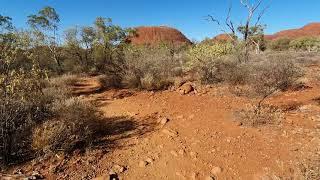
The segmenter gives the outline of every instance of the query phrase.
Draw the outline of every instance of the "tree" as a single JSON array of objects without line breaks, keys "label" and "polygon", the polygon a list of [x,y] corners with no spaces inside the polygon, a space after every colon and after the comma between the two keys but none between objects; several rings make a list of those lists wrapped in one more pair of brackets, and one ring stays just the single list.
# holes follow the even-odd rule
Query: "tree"
[{"label": "tree", "polygon": [[93,27],[86,26],[81,28],[75,27],[69,29],[64,32],[65,49],[72,57],[73,58],[77,59],[79,64],[87,71],[90,66],[92,66],[92,56],[93,48],[95,41],[97,35]]},{"label": "tree", "polygon": [[54,8],[47,6],[40,10],[37,14],[28,16],[28,23],[31,27],[34,35],[38,41],[42,42],[42,44],[48,48],[50,52],[52,58],[55,62],[57,66],[57,70],[58,74],[62,74],[62,67],[61,60],[59,56],[58,47],[58,35],[57,33],[60,20],[59,16],[55,10]]},{"label": "tree", "polygon": [[[243,25],[241,23],[237,28],[231,17],[232,5],[230,5],[228,11],[227,16],[225,20],[225,26],[226,26],[228,30],[221,24],[219,20],[214,17],[215,16],[209,15],[207,16],[207,20],[214,22],[219,26],[221,31],[226,34],[232,39],[234,48],[237,50],[240,50],[236,48],[242,47],[243,51],[243,55],[242,55],[238,58],[240,62],[247,62],[249,61],[250,49],[250,44],[253,43],[252,38],[253,40],[252,36],[256,36],[258,31],[262,26],[259,23],[262,17],[268,8],[270,6],[267,6],[262,9],[261,8],[263,1],[264,0],[256,0],[253,4],[252,2],[251,4],[249,0],[240,0],[241,5],[242,5],[246,8],[247,12],[247,14],[245,22]],[[237,38],[237,32],[239,32],[242,37],[243,45],[239,44]],[[260,13],[258,11],[261,9]]]},{"label": "tree", "polygon": [[113,24],[110,18],[107,19],[102,17],[98,17],[94,22],[96,34],[95,41],[94,49],[95,53],[95,64],[97,71],[102,71],[106,73],[112,74],[116,74],[122,71],[124,61],[123,60],[123,53],[122,49],[129,30],[123,29],[119,26]]},{"label": "tree", "polygon": [[[256,53],[257,54],[259,54],[262,50],[266,49],[265,48],[264,32],[265,26],[261,25],[255,25],[257,26],[252,26],[250,27],[248,32],[247,32],[249,37],[248,41],[249,45],[254,45]],[[244,35],[246,32],[246,27],[242,26],[239,26],[237,29],[240,34]]]}]

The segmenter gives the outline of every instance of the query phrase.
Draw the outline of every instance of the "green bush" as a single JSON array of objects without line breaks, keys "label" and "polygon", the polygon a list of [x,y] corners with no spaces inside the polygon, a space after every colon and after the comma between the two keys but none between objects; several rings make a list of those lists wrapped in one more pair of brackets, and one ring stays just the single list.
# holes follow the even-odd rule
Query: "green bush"
[{"label": "green bush", "polygon": [[290,47],[295,50],[305,51],[312,52],[318,52],[320,49],[320,40],[319,38],[307,37],[303,37],[291,41],[290,43]]},{"label": "green bush", "polygon": [[290,48],[290,44],[291,40],[287,38],[279,38],[281,39],[277,39],[275,40],[269,41],[268,46],[269,49],[276,51],[282,51],[289,50]]}]

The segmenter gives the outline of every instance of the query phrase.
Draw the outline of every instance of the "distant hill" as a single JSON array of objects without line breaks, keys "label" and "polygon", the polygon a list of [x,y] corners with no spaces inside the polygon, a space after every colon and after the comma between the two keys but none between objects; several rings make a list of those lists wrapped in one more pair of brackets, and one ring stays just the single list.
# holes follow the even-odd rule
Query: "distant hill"
[{"label": "distant hill", "polygon": [[136,45],[156,45],[161,43],[174,44],[192,44],[190,40],[178,30],[170,27],[162,26],[144,26],[135,28],[135,33],[130,35],[129,36],[127,40],[128,42],[133,44]]},{"label": "distant hill", "polygon": [[265,35],[265,38],[268,40],[275,40],[281,38],[285,38],[294,39],[302,37],[313,37],[320,36],[320,23],[310,23],[301,28],[297,29],[292,29],[281,31],[272,35]]},{"label": "distant hill", "polygon": [[231,40],[230,35],[226,34],[220,34],[216,36],[212,39],[215,41],[227,41]]}]

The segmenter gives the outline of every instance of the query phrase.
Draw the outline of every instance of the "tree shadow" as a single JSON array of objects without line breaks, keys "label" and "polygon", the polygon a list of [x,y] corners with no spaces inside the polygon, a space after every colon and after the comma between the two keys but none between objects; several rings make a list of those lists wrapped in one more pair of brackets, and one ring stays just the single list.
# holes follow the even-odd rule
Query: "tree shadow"
[{"label": "tree shadow", "polygon": [[147,135],[153,132],[157,129],[158,125],[154,117],[147,117],[136,119],[132,117],[121,116],[119,117],[105,118],[101,120],[96,123],[97,127],[97,131],[95,135],[96,139],[93,144],[92,148],[96,148],[100,149],[102,148],[106,148],[111,151],[115,149],[123,147],[122,140],[133,138],[139,138]]}]

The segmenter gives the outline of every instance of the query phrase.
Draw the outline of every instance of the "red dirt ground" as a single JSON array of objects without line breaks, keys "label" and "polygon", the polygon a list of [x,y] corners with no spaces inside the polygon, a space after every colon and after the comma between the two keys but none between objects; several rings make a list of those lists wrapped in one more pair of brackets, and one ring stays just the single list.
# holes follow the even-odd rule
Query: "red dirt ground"
[{"label": "red dirt ground", "polygon": [[[81,85],[74,87],[74,94],[80,95],[83,99],[94,103],[100,110],[104,117],[100,123],[108,125],[105,134],[97,139],[99,143],[84,153],[77,151],[70,157],[63,154],[50,155],[19,166],[27,174],[37,170],[48,179],[90,179],[100,177],[97,179],[109,179],[109,171],[118,171],[119,179],[137,180],[142,179],[148,180],[152,179],[208,179],[212,177],[219,179],[235,179],[240,180],[281,178],[286,179],[299,179],[298,163],[310,157],[310,154],[320,154],[320,85],[318,81],[310,80],[306,85],[310,88],[277,93],[266,102],[273,105],[285,111],[285,120],[278,125],[268,125],[254,128],[242,126],[238,123],[235,112],[246,107],[252,100],[246,97],[240,97],[231,93],[225,85],[218,85],[203,87],[198,92],[185,95],[169,90],[156,92],[138,91],[124,89],[120,90],[113,89],[102,91],[97,77],[89,77],[81,79]],[[130,39],[133,44],[139,45],[148,44],[153,45],[163,42],[192,44],[180,31],[167,27],[162,26],[158,27],[137,27],[137,36]],[[266,38],[272,40],[284,37],[292,38],[320,35],[320,23],[311,23],[302,28],[282,31],[273,35],[266,36]],[[308,77],[320,71],[320,67],[317,65],[308,70]],[[227,35],[221,35],[215,38],[225,40]]]},{"label": "red dirt ground", "polygon": [[[83,86],[74,90],[83,98],[96,104],[104,115],[105,119],[100,123],[107,123],[106,135],[99,139],[100,144],[84,153],[76,152],[70,157],[61,154],[36,160],[20,167],[26,172],[38,171],[48,179],[91,179],[99,176],[96,180],[108,180],[110,171],[118,172],[119,179],[128,179],[133,180],[144,179],[148,180],[153,179],[203,179],[211,177],[218,179],[241,179],[245,180],[256,179],[269,179],[280,177],[284,179],[299,179],[297,163],[307,158],[312,154],[320,152],[320,106],[316,99],[320,97],[320,83],[310,80],[307,85],[311,88],[279,93],[269,99],[268,103],[284,109],[286,119],[278,125],[268,125],[256,128],[240,126],[234,113],[238,109],[244,108],[251,100],[245,97],[239,97],[228,92],[228,87],[221,85],[202,87],[199,92],[186,95],[182,95],[176,91],[144,92],[129,90],[110,90],[99,92],[99,84],[96,77],[82,79]],[[318,72],[320,68],[316,65],[314,71]],[[163,126],[160,122],[166,122]]]},{"label": "red dirt ground", "polygon": [[157,45],[161,43],[173,44],[175,45],[186,44],[190,45],[191,41],[184,36],[179,30],[170,27],[162,26],[152,26],[146,27],[148,26],[142,26],[144,27],[139,27],[135,28],[136,31],[134,35],[130,35],[128,39],[128,41],[135,45]]}]

